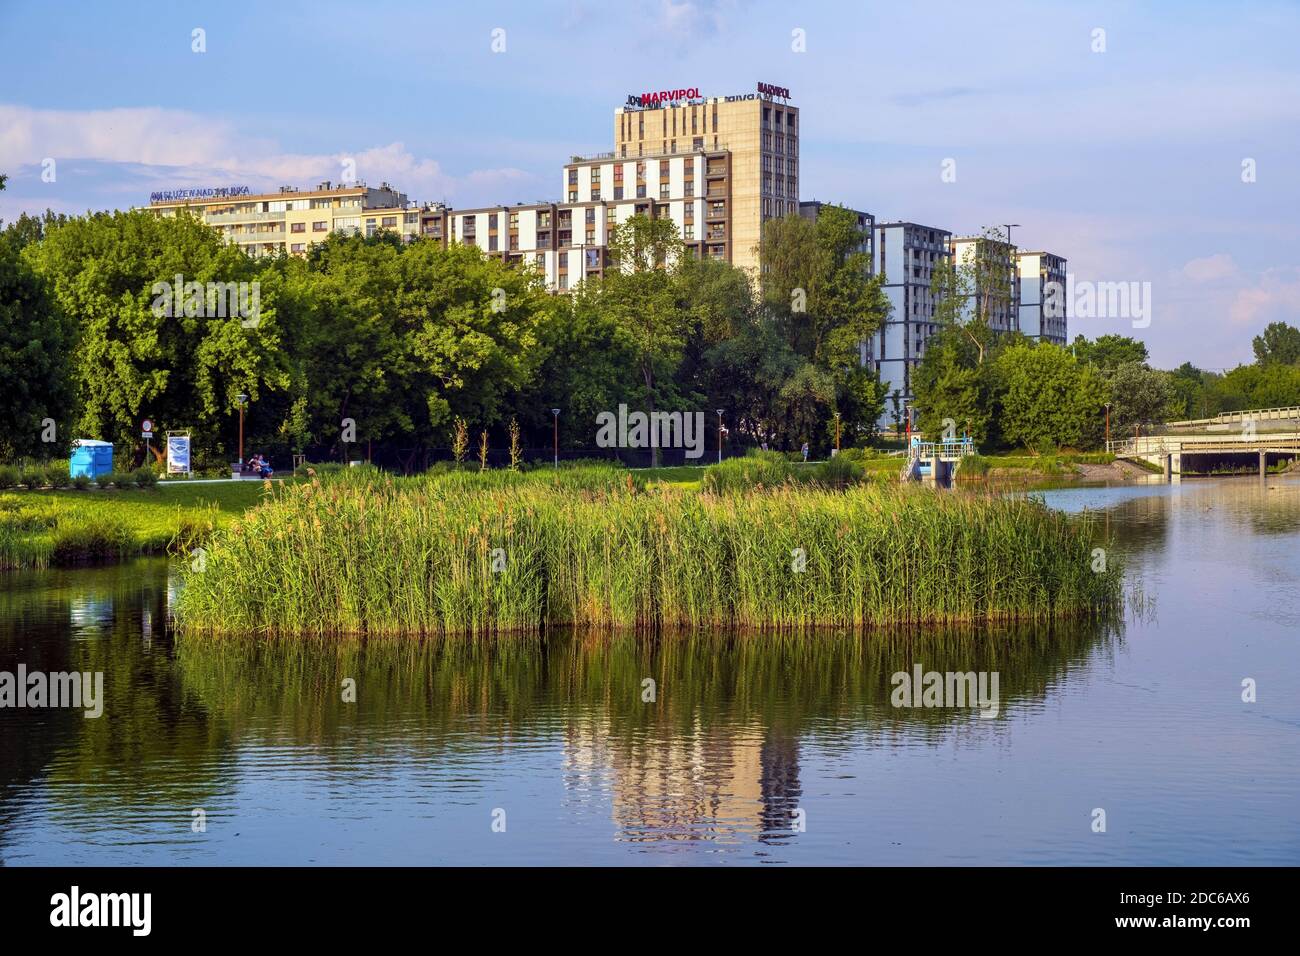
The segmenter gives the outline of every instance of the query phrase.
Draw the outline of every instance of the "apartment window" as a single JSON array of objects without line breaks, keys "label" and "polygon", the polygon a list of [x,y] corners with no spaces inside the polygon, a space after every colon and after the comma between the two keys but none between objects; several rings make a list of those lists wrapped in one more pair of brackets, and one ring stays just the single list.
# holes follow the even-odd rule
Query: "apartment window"
[{"label": "apartment window", "polygon": [[509,216],[509,228],[512,230],[516,230],[519,226],[519,212],[511,212]]},{"label": "apartment window", "polygon": [[391,216],[387,217],[382,217],[382,227],[387,228],[395,228],[397,224],[397,220],[396,216]]},{"label": "apartment window", "polygon": [[590,245],[594,244],[596,240],[596,232],[594,228],[588,228],[586,231],[586,243]]},{"label": "apartment window", "polygon": [[331,204],[331,199],[313,199],[310,203],[310,208],[315,209],[326,208],[330,208]]},{"label": "apartment window", "polygon": [[302,253],[305,249],[305,245],[302,243],[296,243],[291,245],[291,251],[295,253]]},{"label": "apartment window", "polygon": [[575,188],[568,191],[568,201],[572,203],[576,203],[577,201],[578,192]]},{"label": "apartment window", "polygon": [[367,220],[365,233],[367,237],[375,235],[377,227],[374,220]]},{"label": "apartment window", "polygon": [[535,260],[536,265],[539,270],[545,271],[545,253],[536,253]]},{"label": "apartment window", "polygon": [[715,217],[725,215],[725,202],[715,201],[710,204],[710,214]]},{"label": "apartment window", "polygon": [[301,233],[305,232],[306,227],[305,223],[296,222],[291,224],[291,233]]},{"label": "apartment window", "polygon": [[672,139],[670,146],[670,150],[673,154],[677,152],[677,143],[676,139]]},{"label": "apartment window", "polygon": [[571,245],[571,230],[561,230],[558,235],[558,240],[561,245]]},{"label": "apartment window", "polygon": [[617,184],[622,182],[624,178],[624,165],[620,163],[614,166],[614,173],[613,178],[615,183]]},{"label": "apartment window", "polygon": [[585,222],[592,225],[595,221],[596,216],[595,215],[596,211],[594,207],[587,207],[585,211]]},{"label": "apartment window", "polygon": [[647,194],[646,187],[644,184],[639,184],[637,188],[636,198],[646,198]]},{"label": "apartment window", "polygon": [[568,255],[567,251],[561,251],[558,255],[558,265],[561,270],[567,269],[568,263]]},{"label": "apartment window", "polygon": [[568,290],[568,277],[567,273],[562,273],[558,275],[557,281],[557,285],[560,290]]},{"label": "apartment window", "polygon": [[606,218],[607,228],[612,228],[616,222],[616,209],[613,207],[607,207],[606,212]]},{"label": "apartment window", "polygon": [[578,172],[576,168],[570,168],[568,171],[568,181],[569,185],[577,186],[578,181]]},{"label": "apartment window", "polygon": [[614,200],[622,200],[624,197],[624,189],[622,185],[618,185],[614,187]]},{"label": "apartment window", "polygon": [[684,185],[684,197],[690,197],[694,196],[694,180],[685,180]]},{"label": "apartment window", "polygon": [[536,242],[538,247],[549,247],[550,243],[550,234],[549,230],[544,232],[538,232]]},{"label": "apartment window", "polygon": [[497,213],[489,214],[488,220],[489,230],[496,230],[498,227],[499,218]]},{"label": "apartment window", "polygon": [[670,196],[670,185],[666,183],[661,183],[660,187],[659,198],[662,199],[668,199]]},{"label": "apartment window", "polygon": [[698,136],[693,138],[692,143],[692,149],[696,151],[704,150],[704,138]]},{"label": "apartment window", "polygon": [[404,216],[404,224],[413,225],[418,224],[419,218],[419,213],[406,213]]},{"label": "apartment window", "polygon": [[551,224],[551,214],[548,210],[543,212],[539,213],[538,220],[538,226],[541,228],[549,228]]},{"label": "apartment window", "polygon": [[638,179],[642,179],[645,177],[646,169],[646,164],[643,160],[636,163],[636,175]]},{"label": "apartment window", "polygon": [[513,251],[517,251],[519,247],[519,239],[517,235],[513,234],[509,238],[509,248]]},{"label": "apartment window", "polygon": [[594,184],[598,184],[601,180],[601,167],[597,166],[591,168],[591,182]]},{"label": "apartment window", "polygon": [[599,187],[594,185],[591,189],[589,199],[593,202],[599,201],[600,197],[600,192]]},{"label": "apartment window", "polygon": [[692,223],[686,223],[683,228],[683,237],[687,240],[694,240],[694,227]]}]

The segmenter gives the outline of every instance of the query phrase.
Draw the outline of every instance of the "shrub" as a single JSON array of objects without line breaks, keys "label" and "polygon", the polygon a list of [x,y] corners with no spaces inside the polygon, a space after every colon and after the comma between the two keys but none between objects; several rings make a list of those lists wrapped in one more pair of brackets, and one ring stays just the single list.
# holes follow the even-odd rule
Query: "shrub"
[{"label": "shrub", "polygon": [[102,473],[95,476],[93,480],[100,489],[108,489],[113,483],[114,477],[114,473]]},{"label": "shrub", "polygon": [[16,467],[9,465],[0,465],[0,490],[7,490],[12,489],[17,486],[19,482],[20,474]]},{"label": "shrub", "polygon": [[728,459],[710,466],[705,471],[700,485],[703,491],[715,494],[735,493],[758,487],[772,488],[795,479],[795,470],[780,452],[771,451],[751,450],[745,457]]},{"label": "shrub", "polygon": [[57,565],[65,565],[120,557],[131,549],[132,533],[120,519],[100,514],[60,521],[54,531],[50,562]]},{"label": "shrub", "polygon": [[20,473],[18,481],[21,486],[31,490],[36,490],[44,486],[45,480],[45,474],[44,469],[28,467],[23,469]]},{"label": "shrub", "polygon": [[71,482],[68,463],[66,462],[50,464],[46,469],[46,483],[52,488],[58,489],[67,488]]},{"label": "shrub", "polygon": [[844,488],[862,481],[866,472],[861,464],[838,455],[815,467],[813,480],[826,487],[837,488]]},{"label": "shrub", "polygon": [[111,476],[112,484],[119,489],[127,489],[134,486],[134,474],[125,472],[114,472]]},{"label": "shrub", "polygon": [[90,477],[84,474],[79,474],[71,478],[71,483],[74,489],[81,491],[88,489],[91,483]]},{"label": "shrub", "polygon": [[148,466],[143,466],[131,473],[131,478],[139,488],[154,488],[158,480],[157,474]]}]

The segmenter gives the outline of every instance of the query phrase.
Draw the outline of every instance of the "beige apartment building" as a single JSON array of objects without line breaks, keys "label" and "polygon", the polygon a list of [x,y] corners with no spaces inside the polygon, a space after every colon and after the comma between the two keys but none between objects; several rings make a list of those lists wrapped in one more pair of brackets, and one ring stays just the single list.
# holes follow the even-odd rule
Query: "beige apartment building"
[{"label": "beige apartment building", "polygon": [[[636,195],[625,197],[674,204],[691,200],[697,213],[705,200],[706,217],[692,222],[696,248],[703,244],[702,253],[724,259],[756,276],[759,268],[757,250],[764,221],[799,213],[799,109],[789,104],[789,91],[759,83],[759,92],[701,99],[629,97],[629,104],[615,111],[613,154],[598,158],[603,187],[616,164],[623,164],[622,182],[625,193],[631,184],[626,159],[637,162]],[[573,196],[573,169],[596,165],[589,161],[566,166],[566,195]],[[678,206],[670,205],[666,212],[677,220]],[[685,208],[679,221],[685,239]],[[585,199],[579,174],[578,196]]]},{"label": "beige apartment building", "polygon": [[310,191],[284,186],[274,193],[251,194],[246,187],[154,193],[148,208],[159,216],[174,216],[183,211],[197,216],[252,257],[282,253],[303,254],[313,245],[324,240],[331,232],[372,235],[381,230],[394,231],[409,241],[421,233],[422,209],[408,202],[407,197],[384,182],[378,189],[361,184],[335,186],[326,180]]}]

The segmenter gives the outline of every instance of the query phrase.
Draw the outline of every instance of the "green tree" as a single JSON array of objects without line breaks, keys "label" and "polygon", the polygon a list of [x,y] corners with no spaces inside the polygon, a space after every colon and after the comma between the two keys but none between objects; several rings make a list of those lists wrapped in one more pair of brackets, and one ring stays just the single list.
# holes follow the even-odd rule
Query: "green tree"
[{"label": "green tree", "polygon": [[1107,384],[1095,367],[1078,363],[1069,351],[1049,343],[1032,344],[1022,341],[1001,351],[995,362],[1001,415],[1000,427],[1004,440],[1009,444],[1035,448],[1045,445],[1081,448],[1094,446],[1100,442],[1104,428],[1103,407],[1107,397]]},{"label": "green tree", "polygon": [[0,460],[27,455],[44,459],[68,452],[75,409],[70,360],[76,344],[76,325],[54,302],[43,279],[33,271],[20,254],[19,244],[7,235],[0,235],[0,416],[5,424],[0,430]]},{"label": "green tree", "polygon": [[[23,256],[48,284],[58,308],[79,322],[80,334],[73,360],[73,377],[81,411],[76,427],[81,437],[98,437],[141,448],[137,424],[147,413],[161,429],[189,427],[202,448],[220,447],[220,432],[232,429],[235,395],[243,390],[256,399],[264,390],[286,389],[289,379],[272,290],[262,289],[256,323],[229,307],[229,297],[212,295],[209,284],[249,283],[247,304],[253,306],[259,267],[236,248],[223,243],[210,227],[191,217],[159,218],[146,211],[93,214],[53,226],[40,241],[26,246]],[[180,302],[169,292],[181,275]]]},{"label": "green tree", "polygon": [[1259,364],[1268,364],[1275,363],[1291,365],[1300,364],[1300,330],[1282,322],[1273,322],[1266,327],[1262,335],[1254,337],[1252,345],[1256,360]]},{"label": "green tree", "polygon": [[1109,399],[1112,404],[1111,421],[1113,438],[1130,434],[1135,426],[1177,419],[1180,407],[1177,393],[1169,373],[1151,369],[1141,361],[1127,361],[1119,365],[1108,375]]},{"label": "green tree", "polygon": [[1114,334],[1101,335],[1092,343],[1082,335],[1077,336],[1072,346],[1073,353],[1078,361],[1096,366],[1104,372],[1112,372],[1122,364],[1131,362],[1144,363],[1148,362],[1148,352],[1145,344],[1130,337]]}]

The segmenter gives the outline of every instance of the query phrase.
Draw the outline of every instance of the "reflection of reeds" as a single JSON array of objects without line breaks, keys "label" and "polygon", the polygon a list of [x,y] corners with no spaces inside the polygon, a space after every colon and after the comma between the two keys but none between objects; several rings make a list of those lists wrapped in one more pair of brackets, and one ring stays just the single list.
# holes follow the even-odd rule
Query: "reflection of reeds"
[{"label": "reflection of reeds", "polygon": [[[188,573],[179,608],[182,625],[192,633],[484,634],[498,631],[531,632],[562,625],[647,631],[710,627],[803,631],[815,627],[857,627],[886,623],[1049,618],[1104,611],[1120,599],[1120,572],[1091,570],[1091,523],[1054,512],[1036,501],[860,486],[841,493],[790,486],[725,496],[661,489],[651,493],[621,489],[601,473],[585,489],[580,469],[494,480],[462,473],[400,483],[375,476],[288,488],[212,538],[203,570]],[[806,558],[806,569],[796,573],[797,554]]]}]

